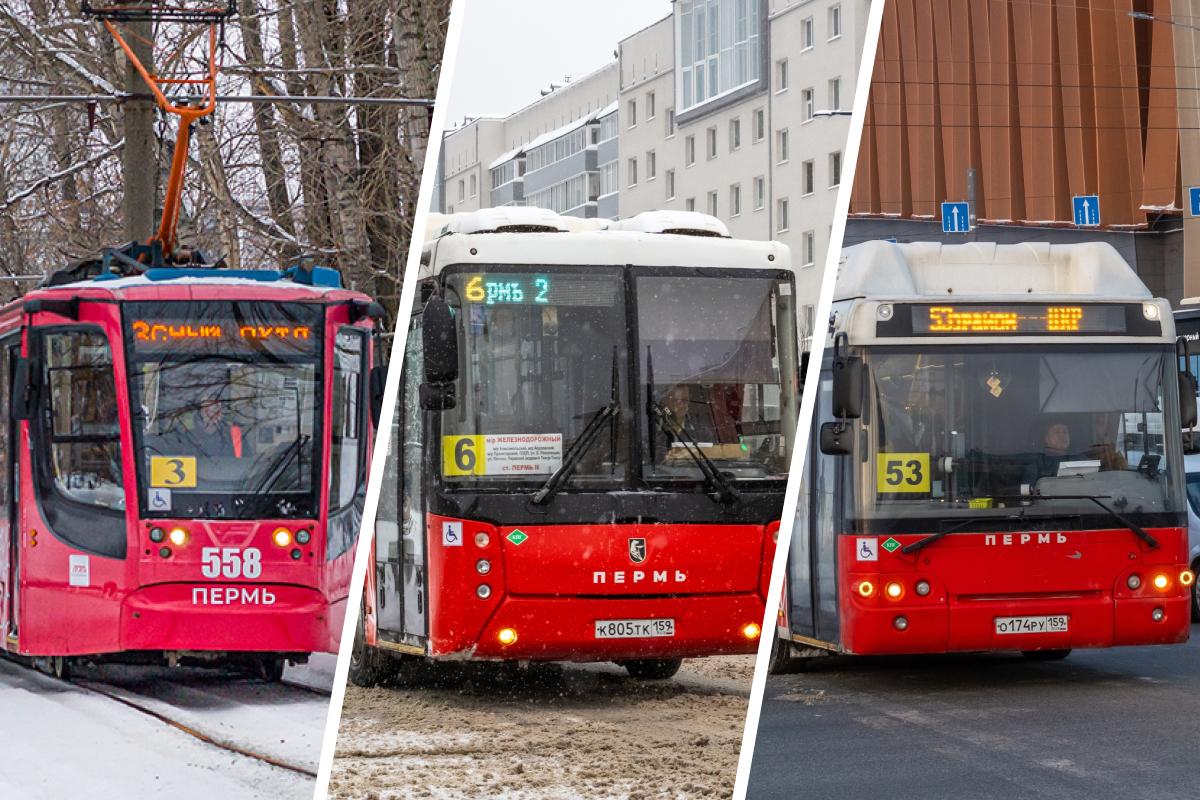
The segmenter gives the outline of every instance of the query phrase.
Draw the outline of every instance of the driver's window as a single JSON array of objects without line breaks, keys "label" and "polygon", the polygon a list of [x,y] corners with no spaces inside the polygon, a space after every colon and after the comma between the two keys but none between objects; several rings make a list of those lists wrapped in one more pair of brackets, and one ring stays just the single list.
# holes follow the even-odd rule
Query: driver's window
[{"label": "driver's window", "polygon": [[50,461],[54,485],[58,492],[75,501],[121,511],[125,506],[125,495],[122,477],[119,423],[111,350],[104,333],[94,330],[62,330],[43,334],[49,405]]}]

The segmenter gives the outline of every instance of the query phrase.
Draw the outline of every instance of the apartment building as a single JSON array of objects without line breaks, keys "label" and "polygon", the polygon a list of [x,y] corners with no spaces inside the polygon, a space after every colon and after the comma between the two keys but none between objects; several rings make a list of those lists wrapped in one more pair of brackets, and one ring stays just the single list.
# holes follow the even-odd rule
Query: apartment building
[{"label": "apartment building", "polygon": [[478,119],[446,135],[443,210],[469,210],[483,205],[530,204],[580,216],[629,217],[646,210],[673,209],[706,212],[723,220],[735,237],[779,240],[789,245],[804,277],[800,293],[815,305],[844,163],[843,156],[870,0],[675,0],[670,15],[617,43],[617,61],[501,120]]}]

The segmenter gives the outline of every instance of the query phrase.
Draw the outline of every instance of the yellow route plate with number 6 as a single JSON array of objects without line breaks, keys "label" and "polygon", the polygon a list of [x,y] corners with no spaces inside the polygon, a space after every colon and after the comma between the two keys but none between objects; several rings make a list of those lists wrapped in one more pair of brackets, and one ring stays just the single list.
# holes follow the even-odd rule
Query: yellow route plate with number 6
[{"label": "yellow route plate with number 6", "polygon": [[879,493],[929,493],[931,489],[930,468],[930,457],[928,453],[880,453],[877,457],[877,484]]},{"label": "yellow route plate with number 6", "polygon": [[196,488],[197,482],[196,457],[178,457],[152,456],[150,466],[151,478],[150,483],[153,488]]}]

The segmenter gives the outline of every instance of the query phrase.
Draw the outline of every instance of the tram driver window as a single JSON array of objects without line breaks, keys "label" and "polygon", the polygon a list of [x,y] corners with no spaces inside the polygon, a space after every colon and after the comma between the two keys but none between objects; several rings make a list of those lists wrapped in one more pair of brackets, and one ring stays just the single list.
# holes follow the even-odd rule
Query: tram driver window
[{"label": "tram driver window", "polygon": [[81,330],[46,333],[44,338],[49,397],[51,467],[55,488],[71,500],[117,510],[125,509],[125,495],[121,471],[120,432],[111,351],[107,340],[101,332]]}]

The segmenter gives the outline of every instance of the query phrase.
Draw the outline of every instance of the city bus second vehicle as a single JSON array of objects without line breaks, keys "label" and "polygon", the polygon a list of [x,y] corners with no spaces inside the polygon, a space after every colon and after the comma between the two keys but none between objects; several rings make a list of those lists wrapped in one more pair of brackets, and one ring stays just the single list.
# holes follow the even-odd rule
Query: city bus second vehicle
[{"label": "city bus second vehicle", "polygon": [[381,512],[350,677],[370,685],[403,664],[448,658],[514,661],[615,661],[637,678],[665,678],[675,673],[684,657],[756,651],[798,412],[796,281],[785,245],[733,240],[719,221],[701,214],[659,212],[601,226],[532,208],[505,208],[451,216],[425,248],[420,287],[409,329],[393,445],[398,502]]},{"label": "city bus second vehicle", "polygon": [[1017,651],[1038,659],[1064,658],[1072,649],[1179,643],[1188,640],[1193,573],[1189,567],[1181,428],[1195,425],[1194,377],[1181,366],[1168,302],[1154,298],[1115,250],[1107,244],[940,245],[872,242],[847,249],[838,278],[829,340],[825,351],[773,659],[776,671],[822,653],[874,654]]}]

